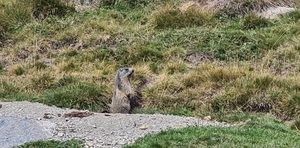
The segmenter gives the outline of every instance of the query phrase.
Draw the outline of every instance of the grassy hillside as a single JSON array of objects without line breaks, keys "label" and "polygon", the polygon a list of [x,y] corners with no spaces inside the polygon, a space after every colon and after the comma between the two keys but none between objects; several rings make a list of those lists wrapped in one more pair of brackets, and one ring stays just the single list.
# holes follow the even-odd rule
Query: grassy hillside
[{"label": "grassy hillside", "polygon": [[133,82],[136,87],[142,87],[142,107],[137,109],[135,113],[161,113],[204,117],[208,115],[218,119],[224,115],[239,112],[255,112],[270,113],[282,120],[298,120],[300,113],[300,28],[299,22],[300,14],[299,9],[276,20],[271,20],[260,17],[250,11],[273,6],[295,6],[294,1],[273,1],[267,0],[235,1],[238,9],[233,9],[233,4],[212,11],[199,9],[198,5],[185,8],[180,0],[166,1],[122,0],[113,5],[104,3],[101,7],[95,10],[80,13],[75,11],[73,7],[57,0],[40,1],[36,0],[24,1],[0,0],[0,97],[1,101],[25,100],[34,101],[56,106],[83,109],[88,109],[99,112],[107,110],[112,94],[114,76],[117,69],[124,66],[129,66],[135,68],[136,72]]}]

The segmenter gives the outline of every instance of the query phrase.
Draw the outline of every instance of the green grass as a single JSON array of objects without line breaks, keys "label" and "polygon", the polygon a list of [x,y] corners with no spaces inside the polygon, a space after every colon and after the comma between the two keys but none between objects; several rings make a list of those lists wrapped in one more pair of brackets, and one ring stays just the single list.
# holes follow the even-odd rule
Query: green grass
[{"label": "green grass", "polygon": [[228,127],[224,128],[220,127],[214,127],[210,126],[206,127],[191,127],[183,129],[170,130],[153,135],[149,135],[144,138],[140,139],[131,145],[125,146],[127,148],[146,148],[155,147],[159,148],[174,147],[236,147],[287,147],[298,147],[300,143],[300,134],[292,130],[276,120],[269,117],[262,116],[255,118],[252,117],[252,120],[248,120],[244,125],[233,127]]},{"label": "green grass", "polygon": [[75,83],[76,84],[71,84],[66,86],[60,87],[46,91],[44,94],[44,100],[41,102],[51,105],[55,105],[59,107],[67,107],[79,109],[89,109],[87,110],[102,112],[107,109],[108,100],[105,96],[105,88],[93,84]]},{"label": "green grass", "polygon": [[48,141],[39,141],[26,143],[20,146],[17,147],[22,148],[83,148],[84,146],[82,141],[78,140],[70,140],[61,142],[61,141],[50,140]]}]

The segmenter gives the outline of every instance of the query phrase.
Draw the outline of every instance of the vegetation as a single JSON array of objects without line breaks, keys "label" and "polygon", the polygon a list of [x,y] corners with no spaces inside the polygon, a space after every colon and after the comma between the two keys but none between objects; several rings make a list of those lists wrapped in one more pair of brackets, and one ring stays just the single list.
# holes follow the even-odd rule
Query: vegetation
[{"label": "vegetation", "polygon": [[195,8],[190,8],[186,10],[183,11],[176,7],[167,5],[159,9],[158,12],[155,12],[152,17],[153,17],[153,22],[152,22],[156,29],[173,28],[180,28],[198,26],[202,26],[212,22],[213,18],[213,14],[211,13],[202,11]]},{"label": "vegetation", "polygon": [[[232,113],[269,113],[281,120],[294,121],[294,129],[299,129],[300,101],[300,29],[299,22],[300,17],[299,3],[295,11],[274,20],[267,19],[257,15],[253,10],[263,9],[269,6],[292,6],[295,1],[289,0],[282,1],[276,0],[249,0],[245,1],[237,0],[232,4],[216,8],[212,11],[199,8],[200,3],[182,8],[183,1],[159,1],[129,0],[106,4],[93,11],[75,12],[72,6],[58,0],[50,0],[44,1],[32,0],[28,2],[23,0],[0,0],[0,101],[24,100],[35,101],[57,106],[80,109],[86,109],[101,112],[107,109],[112,93],[115,72],[119,67],[128,66],[135,68],[136,72],[133,80],[134,86],[147,82],[142,90],[142,108],[135,109],[135,113],[160,113],[203,117],[209,115],[217,119]],[[262,129],[254,129],[250,127],[241,128],[252,133],[260,133]],[[229,128],[220,131],[232,133],[240,133],[234,128]],[[209,134],[217,128],[201,128]],[[185,129],[192,134],[200,134],[196,131]],[[181,133],[173,130],[172,134],[177,135]],[[257,146],[266,146],[263,142]]]},{"label": "vegetation", "polygon": [[266,117],[252,117],[252,119],[242,125],[238,127],[225,127],[227,128],[208,126],[210,127],[203,127],[199,128],[193,127],[177,130],[171,130],[167,131],[154,135],[149,135],[144,138],[139,140],[133,145],[125,146],[128,148],[138,148],[143,147],[147,148],[154,147],[254,147],[297,147],[299,144],[300,138],[299,134],[283,125],[277,121]]},{"label": "vegetation", "polygon": [[84,146],[83,147],[83,142],[79,140],[73,140],[75,139],[71,140],[70,140],[62,142],[53,140],[45,141],[41,141],[26,143],[18,147],[23,148],[42,148],[40,147],[47,148],[83,148]]}]

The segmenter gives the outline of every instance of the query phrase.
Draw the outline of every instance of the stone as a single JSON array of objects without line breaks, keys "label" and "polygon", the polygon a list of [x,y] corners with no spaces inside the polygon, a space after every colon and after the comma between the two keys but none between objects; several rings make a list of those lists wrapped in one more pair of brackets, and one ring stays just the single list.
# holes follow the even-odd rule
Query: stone
[{"label": "stone", "polygon": [[211,116],[207,116],[202,119],[207,120],[208,120],[208,121],[212,119]]},{"label": "stone", "polygon": [[140,126],[139,129],[144,130],[148,129],[150,127],[148,125],[144,124]]},{"label": "stone", "polygon": [[54,115],[50,113],[45,113],[43,117],[43,118],[48,119],[53,119],[54,117]]},{"label": "stone", "polygon": [[35,120],[26,118],[12,117],[0,116],[0,146],[1,148],[12,147],[16,145],[25,143],[25,142],[41,140],[47,139],[51,137],[51,133],[44,128]]},{"label": "stone", "polygon": [[64,136],[64,133],[61,133],[61,132],[57,134],[57,136],[62,137]]}]

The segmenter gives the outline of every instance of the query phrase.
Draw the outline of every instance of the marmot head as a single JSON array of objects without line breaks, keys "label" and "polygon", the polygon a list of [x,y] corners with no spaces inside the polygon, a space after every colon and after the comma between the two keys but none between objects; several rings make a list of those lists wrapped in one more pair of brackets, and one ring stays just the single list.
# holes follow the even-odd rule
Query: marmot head
[{"label": "marmot head", "polygon": [[132,68],[120,68],[118,71],[118,72],[117,76],[118,74],[118,78],[122,79],[123,78],[127,78],[131,77],[134,72],[134,69]]},{"label": "marmot head", "polygon": [[134,69],[132,68],[120,68],[117,73],[116,78],[115,86],[120,90],[124,92],[128,95],[133,93],[133,90],[130,83],[129,78],[132,77],[133,73],[134,73]]}]

